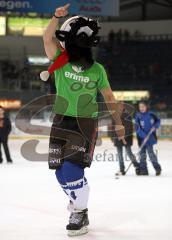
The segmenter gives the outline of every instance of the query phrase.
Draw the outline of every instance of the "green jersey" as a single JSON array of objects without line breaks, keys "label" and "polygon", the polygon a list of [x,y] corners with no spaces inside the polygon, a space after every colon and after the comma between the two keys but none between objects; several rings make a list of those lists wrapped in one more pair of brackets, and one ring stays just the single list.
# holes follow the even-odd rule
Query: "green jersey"
[{"label": "green jersey", "polygon": [[[56,87],[57,95],[54,107],[54,113],[68,116],[77,117],[92,118],[96,118],[98,114],[97,94],[98,90],[101,90],[109,87],[109,83],[107,77],[106,71],[102,65],[96,62],[88,69],[83,71],[82,67],[71,64],[73,63],[68,63],[61,68],[55,71],[55,83]],[[56,57],[60,54],[60,51],[58,50]]]}]

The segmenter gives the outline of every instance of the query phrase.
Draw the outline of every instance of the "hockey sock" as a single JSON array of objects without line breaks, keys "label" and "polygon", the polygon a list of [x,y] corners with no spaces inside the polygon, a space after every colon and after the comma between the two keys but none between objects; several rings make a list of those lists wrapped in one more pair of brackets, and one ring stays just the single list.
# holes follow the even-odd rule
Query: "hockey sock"
[{"label": "hockey sock", "polygon": [[65,193],[69,196],[70,193],[69,192],[67,182],[66,184],[65,180],[63,176],[63,172],[61,167],[60,169],[57,169],[55,173],[56,175],[56,177],[60,185]]},{"label": "hockey sock", "polygon": [[62,175],[64,179],[65,185],[66,186],[67,184],[68,193],[71,201],[73,202],[74,208],[77,212],[78,209],[79,211],[87,208],[88,201],[89,195],[89,188],[88,183],[85,177],[84,176],[84,169],[80,166],[76,164],[70,163],[72,162],[65,161],[62,167]]}]

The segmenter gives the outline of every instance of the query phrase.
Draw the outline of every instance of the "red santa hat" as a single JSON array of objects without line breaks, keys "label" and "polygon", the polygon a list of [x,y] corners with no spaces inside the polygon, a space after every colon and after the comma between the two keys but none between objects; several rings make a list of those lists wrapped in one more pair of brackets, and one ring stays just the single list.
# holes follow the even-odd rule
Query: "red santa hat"
[{"label": "red santa hat", "polygon": [[47,81],[52,73],[56,70],[62,67],[69,62],[69,58],[66,50],[64,50],[57,58],[54,62],[48,69],[48,71],[44,71],[40,73],[40,77],[42,81]]}]

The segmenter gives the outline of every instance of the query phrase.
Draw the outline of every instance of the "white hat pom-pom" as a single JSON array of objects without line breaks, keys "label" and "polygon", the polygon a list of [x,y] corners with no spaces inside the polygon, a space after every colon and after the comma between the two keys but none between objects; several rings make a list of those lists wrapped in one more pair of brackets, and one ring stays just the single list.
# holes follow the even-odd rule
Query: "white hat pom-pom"
[{"label": "white hat pom-pom", "polygon": [[44,71],[40,73],[40,79],[43,81],[47,81],[49,79],[50,75],[48,71]]}]

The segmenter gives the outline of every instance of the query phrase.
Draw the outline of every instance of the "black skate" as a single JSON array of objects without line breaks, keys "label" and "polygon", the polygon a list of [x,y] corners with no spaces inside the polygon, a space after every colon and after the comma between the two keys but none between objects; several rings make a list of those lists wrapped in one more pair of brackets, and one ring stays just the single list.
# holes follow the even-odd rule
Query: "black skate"
[{"label": "black skate", "polygon": [[125,174],[125,170],[121,170],[114,175],[116,176],[124,176]]},{"label": "black skate", "polygon": [[135,168],[136,175],[140,175],[140,165],[137,161],[133,161],[133,164]]},{"label": "black skate", "polygon": [[156,176],[160,176],[162,171],[161,169],[157,170],[156,171]]},{"label": "black skate", "polygon": [[78,236],[88,233],[88,230],[87,226],[89,225],[88,214],[88,209],[86,209],[80,212],[75,212],[71,213],[70,220],[69,218],[69,223],[66,227],[66,228],[68,231],[68,236]]},{"label": "black skate", "polygon": [[139,176],[148,176],[149,175],[148,171],[140,171]]}]

